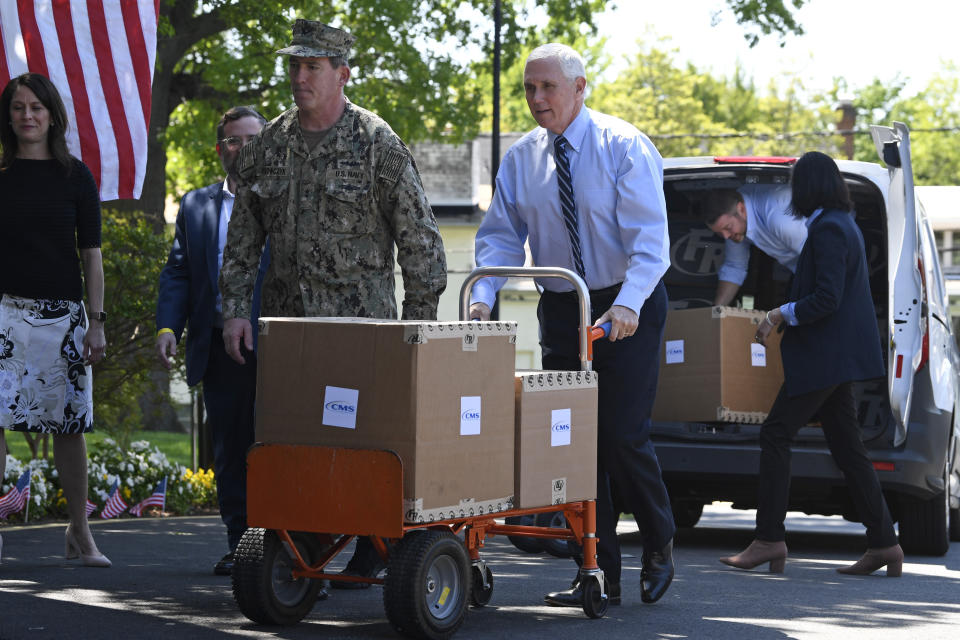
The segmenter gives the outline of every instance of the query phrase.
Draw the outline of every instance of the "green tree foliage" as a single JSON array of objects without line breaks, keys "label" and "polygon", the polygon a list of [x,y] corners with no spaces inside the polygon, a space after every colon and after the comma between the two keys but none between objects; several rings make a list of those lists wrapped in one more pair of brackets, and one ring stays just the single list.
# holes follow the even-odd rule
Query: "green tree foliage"
[{"label": "green tree foliage", "polygon": [[105,297],[110,314],[106,328],[108,344],[107,357],[94,367],[94,405],[95,427],[109,433],[124,447],[129,443],[133,432],[140,428],[142,418],[139,400],[152,386],[150,371],[154,363],[153,351],[154,335],[152,330],[157,296],[158,279],[169,248],[169,239],[164,235],[157,235],[142,215],[132,215],[104,209],[102,223],[102,247],[106,288]]},{"label": "green tree foliage", "polygon": [[796,20],[788,4],[795,9],[801,8],[809,0],[727,0],[728,6],[733,13],[738,23],[746,26],[744,37],[752,48],[759,42],[761,36],[775,34],[779,36],[781,47],[784,43],[784,37],[791,32],[800,36],[804,33],[802,27]]},{"label": "green tree foliage", "polygon": [[628,68],[615,81],[597,84],[588,100],[588,106],[623,118],[651,136],[663,156],[709,155],[795,155],[802,150],[819,149],[832,154],[837,150],[836,136],[810,135],[798,137],[795,132],[827,132],[833,129],[836,118],[823,95],[809,95],[799,78],[787,76],[781,87],[772,82],[762,94],[743,69],[738,67],[731,78],[716,77],[699,71],[692,65],[678,65],[674,59],[675,51],[662,48],[667,42],[661,41],[657,47],[643,44]]},{"label": "green tree foliage", "polygon": [[703,103],[696,95],[697,87],[708,82],[708,77],[698,73],[693,67],[680,68],[675,64],[672,53],[660,48],[644,45],[628,67],[615,81],[595,86],[588,102],[591,107],[627,120],[650,135],[662,137],[655,142],[663,155],[698,155],[708,151],[698,147],[699,141],[689,138],[670,138],[672,134],[695,132],[706,134],[730,133],[732,129],[713,119],[705,112]]},{"label": "green tree foliage", "polygon": [[[957,133],[960,129],[960,72],[955,64],[947,67],[944,73],[935,76],[928,86],[915,97],[895,106],[892,115],[894,119],[901,119],[916,131],[911,134],[912,153],[914,176],[917,184],[934,185],[960,185],[960,147],[957,143]],[[941,131],[933,131],[929,129],[944,129]]]},{"label": "green tree foliage", "polygon": [[911,152],[915,183],[922,185],[960,185],[960,147],[956,143],[957,132],[960,128],[960,68],[954,63],[948,63],[925,87],[911,95],[906,92],[908,81],[899,75],[888,81],[874,80],[870,85],[853,92],[842,79],[838,79],[830,95],[833,99],[853,93],[853,102],[856,113],[855,159],[870,162],[878,162],[878,156],[868,129],[869,124],[889,124],[895,121],[904,122],[911,130]]},{"label": "green tree foliage", "polygon": [[[475,60],[486,59],[492,45],[490,0],[204,0],[163,0],[154,87],[150,151],[144,195],[140,204],[159,228],[165,193],[179,193],[214,181],[221,171],[211,150],[217,116],[232,105],[251,103],[271,118],[292,104],[282,62],[274,52],[289,43],[291,23],[296,16],[316,19],[348,29],[357,39],[351,64],[353,74],[346,92],[352,101],[383,116],[407,143],[441,137],[455,142],[475,136],[480,124],[480,99],[488,88],[473,81]],[[592,29],[590,16],[606,4],[603,0],[503,0],[503,48],[506,65],[533,36],[572,37]],[[545,12],[549,19],[544,32],[534,32],[528,22],[532,13]],[[169,181],[167,171],[168,152],[170,159]]]},{"label": "green tree foliage", "polygon": [[[135,206],[148,212],[158,229],[165,193],[179,193],[214,181],[221,171],[211,150],[216,116],[235,104],[254,104],[269,118],[290,106],[290,95],[275,50],[289,42],[289,25],[296,16],[317,19],[349,29],[358,39],[352,66],[354,74],[347,88],[349,98],[383,116],[406,142],[443,138],[455,142],[473,137],[489,117],[489,67],[493,47],[492,0],[162,0],[147,174],[143,200]],[[593,15],[614,4],[603,0],[502,0],[502,67],[517,76],[515,63],[531,46],[549,41],[576,43],[594,34]],[[807,0],[725,0],[738,22],[762,34],[802,33],[788,5],[798,8]],[[511,97],[507,122],[520,122],[523,111]],[[514,93],[519,83],[501,83]]]}]

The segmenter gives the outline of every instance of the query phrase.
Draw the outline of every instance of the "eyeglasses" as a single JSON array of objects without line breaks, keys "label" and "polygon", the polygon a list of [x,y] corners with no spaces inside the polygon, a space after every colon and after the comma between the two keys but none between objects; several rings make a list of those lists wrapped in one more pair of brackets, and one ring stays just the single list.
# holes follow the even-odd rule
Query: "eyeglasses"
[{"label": "eyeglasses", "polygon": [[249,143],[253,138],[255,136],[231,136],[226,138],[225,138],[218,141],[220,145],[232,150],[237,150]]}]

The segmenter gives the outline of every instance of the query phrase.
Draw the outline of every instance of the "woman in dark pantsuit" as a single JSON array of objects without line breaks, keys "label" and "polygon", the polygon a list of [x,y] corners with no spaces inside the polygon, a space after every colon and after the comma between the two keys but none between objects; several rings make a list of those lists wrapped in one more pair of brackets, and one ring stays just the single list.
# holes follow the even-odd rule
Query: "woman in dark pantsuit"
[{"label": "woman in dark pantsuit", "polygon": [[781,346],[785,381],[760,432],[761,451],[755,539],[745,551],[720,561],[736,568],[750,569],[769,561],[770,572],[783,572],[787,553],[784,524],[789,494],[791,445],[798,430],[818,414],[831,455],[844,475],[859,516],[866,528],[868,550],[856,564],[838,569],[840,573],[866,575],[886,566],[888,576],[901,576],[903,556],[875,470],[861,441],[852,382],[885,376],[878,329],[869,286],[863,238],[855,222],[847,188],[835,162],[825,154],[809,151],[796,162],[791,177],[793,214],[807,219],[808,237],[800,256],[787,303],[767,313],[756,334],[761,344],[776,326],[787,323]]}]

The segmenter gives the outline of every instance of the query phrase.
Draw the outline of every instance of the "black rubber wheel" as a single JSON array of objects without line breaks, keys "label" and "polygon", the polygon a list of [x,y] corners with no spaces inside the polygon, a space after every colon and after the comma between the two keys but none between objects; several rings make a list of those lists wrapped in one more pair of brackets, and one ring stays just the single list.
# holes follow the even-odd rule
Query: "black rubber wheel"
[{"label": "black rubber wheel", "polygon": [[[291,572],[294,563],[275,531],[258,528],[250,528],[245,531],[235,552],[232,584],[234,597],[242,613],[256,623],[267,625],[291,625],[297,623],[310,612],[316,602],[321,585],[321,581],[304,578],[292,579]],[[296,533],[291,535],[298,550],[306,562],[310,563],[317,557],[322,546],[313,534]]]},{"label": "black rubber wheel", "polygon": [[[529,553],[540,553],[544,550],[541,539],[525,536],[507,536],[511,543],[519,550]],[[535,516],[532,514],[517,516],[513,516],[505,518],[505,523],[509,525],[531,526],[535,526]]]},{"label": "black rubber wheel", "polygon": [[[907,496],[901,498],[899,525],[899,540],[904,552],[911,554],[942,556],[949,550],[950,528],[949,484],[946,484],[943,491],[928,500],[924,500]],[[944,471],[944,479],[948,480]]]},{"label": "black rubber wheel", "polygon": [[951,509],[950,512],[949,537],[951,542],[956,542],[960,541],[960,508],[956,509]]},{"label": "black rubber wheel", "polygon": [[583,612],[590,618],[596,619],[605,616],[609,602],[609,596],[605,593],[601,598],[601,590],[598,578],[591,577],[586,579],[583,585]]},{"label": "black rubber wheel", "polygon": [[[475,607],[483,607],[489,604],[492,597],[494,585],[493,574],[489,567],[484,567],[483,574],[477,565],[471,568],[472,582],[470,596],[470,602]],[[484,572],[486,576],[486,586],[485,588],[483,576]]]},{"label": "black rubber wheel", "polygon": [[[949,540],[953,542],[960,541],[960,508],[949,508]],[[949,483],[951,472],[948,472],[945,486],[949,489],[950,485]]]},{"label": "black rubber wheel", "polygon": [[[567,540],[553,539],[540,539],[540,543],[543,549],[550,555],[561,558],[570,558],[574,553]],[[541,527],[568,528],[563,511],[557,511],[537,514],[535,521],[536,526]]]},{"label": "black rubber wheel", "polygon": [[385,612],[390,623],[396,630],[409,637],[443,640],[451,637],[463,623],[470,595],[471,569],[467,552],[462,541],[448,531],[419,530],[406,533],[393,550],[389,562],[383,590]]},{"label": "black rubber wheel", "polygon": [[671,506],[676,527],[679,528],[693,528],[698,522],[702,515],[704,504],[698,501],[684,500],[671,501]]}]

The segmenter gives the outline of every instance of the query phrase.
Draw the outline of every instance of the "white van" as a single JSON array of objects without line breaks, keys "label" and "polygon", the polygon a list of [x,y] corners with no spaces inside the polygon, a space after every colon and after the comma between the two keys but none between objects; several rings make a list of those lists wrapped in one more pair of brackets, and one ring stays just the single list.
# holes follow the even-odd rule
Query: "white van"
[{"label": "white van", "polygon": [[[871,126],[873,139],[884,165],[852,161],[838,161],[855,205],[856,220],[864,236],[880,336],[886,344],[887,379],[858,384],[862,437],[876,468],[894,519],[898,522],[901,544],[906,552],[941,555],[947,552],[950,540],[960,540],[960,454],[956,453],[960,430],[957,408],[960,361],[933,232],[914,189],[910,158],[909,130],[898,122],[892,127]],[[698,191],[719,188],[736,188],[746,184],[787,184],[794,158],[692,158],[664,159],[664,185],[669,218],[672,265],[665,278],[672,308],[711,305],[716,284],[716,269],[722,261],[724,241],[711,233],[697,216]],[[679,526],[694,526],[705,504],[717,500],[732,501],[735,508],[756,508],[759,424],[654,422],[653,437]],[[856,521],[856,511],[818,426],[801,429],[793,451],[790,509],[813,514],[839,514]],[[754,247],[747,278],[737,298],[762,310],[784,303],[790,274]]]}]

